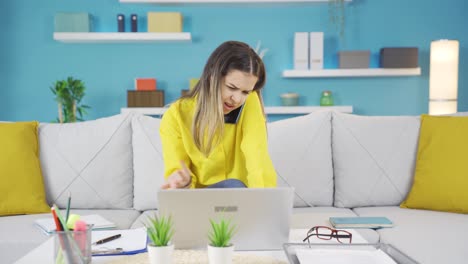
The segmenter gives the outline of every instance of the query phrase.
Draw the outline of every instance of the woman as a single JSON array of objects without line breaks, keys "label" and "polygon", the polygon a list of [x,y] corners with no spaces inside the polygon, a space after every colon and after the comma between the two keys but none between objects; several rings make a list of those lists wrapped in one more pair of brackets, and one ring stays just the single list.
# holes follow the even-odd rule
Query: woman
[{"label": "woman", "polygon": [[261,90],[265,83],[265,70],[263,62],[256,52],[245,43],[234,41],[229,41],[222,44],[210,55],[199,82],[189,93],[172,104],[163,116],[160,127],[160,134],[162,140],[166,182],[161,188],[201,188],[246,187],[253,188],[276,187],[276,174],[268,152],[266,126],[266,122],[261,94]]}]

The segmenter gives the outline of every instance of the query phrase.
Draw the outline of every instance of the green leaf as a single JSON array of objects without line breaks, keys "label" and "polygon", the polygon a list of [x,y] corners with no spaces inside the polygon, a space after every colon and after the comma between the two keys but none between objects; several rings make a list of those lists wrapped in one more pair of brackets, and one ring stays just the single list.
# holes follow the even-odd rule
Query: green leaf
[{"label": "green leaf", "polygon": [[148,217],[147,219],[149,224],[144,224],[147,229],[147,233],[149,238],[155,246],[167,246],[169,243],[174,233],[173,229],[173,225],[172,218],[163,216],[158,218],[155,214],[154,217]]},{"label": "green leaf", "polygon": [[232,238],[235,233],[235,227],[230,220],[222,218],[217,222],[213,221],[215,220],[209,219],[212,228],[208,235],[208,239],[209,239],[211,245],[215,247],[228,247]]}]

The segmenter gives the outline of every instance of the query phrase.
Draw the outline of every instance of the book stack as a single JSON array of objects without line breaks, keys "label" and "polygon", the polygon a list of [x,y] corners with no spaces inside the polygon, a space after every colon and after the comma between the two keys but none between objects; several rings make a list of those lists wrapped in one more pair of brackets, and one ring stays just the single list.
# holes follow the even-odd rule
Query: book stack
[{"label": "book stack", "polygon": [[135,78],[135,90],[127,90],[127,107],[160,107],[164,106],[164,90],[157,90],[157,80],[154,78]]},{"label": "book stack", "polygon": [[384,217],[330,217],[329,220],[333,227],[346,229],[347,228],[367,228],[374,229],[388,227],[393,227],[393,223],[388,218]]}]

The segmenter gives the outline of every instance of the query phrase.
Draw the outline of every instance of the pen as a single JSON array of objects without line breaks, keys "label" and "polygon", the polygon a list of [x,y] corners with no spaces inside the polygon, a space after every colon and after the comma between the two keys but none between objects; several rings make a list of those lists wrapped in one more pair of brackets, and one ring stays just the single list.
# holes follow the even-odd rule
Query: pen
[{"label": "pen", "polygon": [[70,209],[71,201],[71,192],[69,192],[68,200],[67,204],[66,213],[65,222],[68,223]]},{"label": "pen", "polygon": [[97,241],[93,243],[93,245],[97,245],[112,241],[121,237],[121,234],[117,234],[112,236],[111,236]]}]

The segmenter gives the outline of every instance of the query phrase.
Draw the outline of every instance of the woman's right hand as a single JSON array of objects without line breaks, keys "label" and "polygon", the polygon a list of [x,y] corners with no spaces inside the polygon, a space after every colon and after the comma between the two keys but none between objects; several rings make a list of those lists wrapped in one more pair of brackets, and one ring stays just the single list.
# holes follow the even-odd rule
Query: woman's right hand
[{"label": "woman's right hand", "polygon": [[181,166],[182,168],[176,171],[169,176],[166,181],[161,187],[161,189],[171,189],[186,188],[190,185],[191,181],[191,172],[183,161],[181,161]]}]

